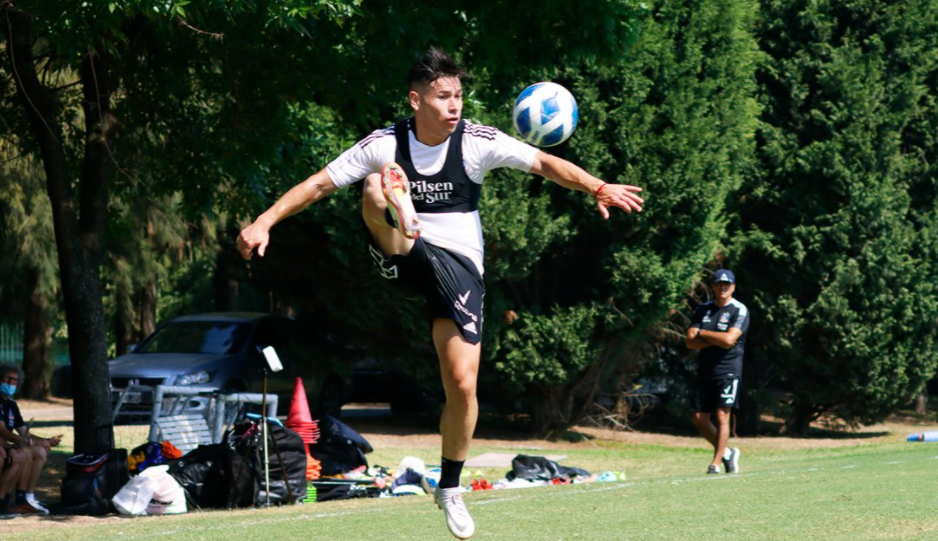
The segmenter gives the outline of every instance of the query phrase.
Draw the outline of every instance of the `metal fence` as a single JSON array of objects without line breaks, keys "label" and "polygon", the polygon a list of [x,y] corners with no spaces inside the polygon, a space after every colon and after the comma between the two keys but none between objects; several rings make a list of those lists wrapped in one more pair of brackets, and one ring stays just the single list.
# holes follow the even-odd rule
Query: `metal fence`
[{"label": "metal fence", "polygon": [[21,363],[23,358],[23,324],[17,325],[0,325],[0,362],[8,362]]},{"label": "metal fence", "polygon": [[[24,328],[23,324],[18,324],[12,325],[8,324],[6,325],[0,325],[0,363],[22,363],[24,350],[23,343],[23,332]],[[53,340],[51,347],[51,360],[53,367],[71,364],[67,341],[61,340]]]}]

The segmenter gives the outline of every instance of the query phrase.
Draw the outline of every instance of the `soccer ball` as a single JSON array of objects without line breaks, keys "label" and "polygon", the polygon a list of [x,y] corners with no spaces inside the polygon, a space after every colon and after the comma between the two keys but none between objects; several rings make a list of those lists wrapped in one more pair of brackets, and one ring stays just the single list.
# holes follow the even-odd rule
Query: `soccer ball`
[{"label": "soccer ball", "polygon": [[550,82],[541,82],[530,86],[520,93],[516,101],[513,113],[514,126],[522,139],[535,146],[548,147],[557,145],[568,139],[575,129],[578,121],[578,109],[576,101],[572,94],[561,85]]}]

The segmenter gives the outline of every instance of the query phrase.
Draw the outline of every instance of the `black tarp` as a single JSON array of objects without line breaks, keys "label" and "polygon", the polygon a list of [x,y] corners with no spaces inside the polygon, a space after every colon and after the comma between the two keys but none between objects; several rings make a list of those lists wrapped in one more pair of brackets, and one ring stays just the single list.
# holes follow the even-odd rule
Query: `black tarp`
[{"label": "black tarp", "polygon": [[316,490],[316,501],[319,502],[348,499],[370,497],[377,497],[381,490],[376,487],[352,482],[346,483],[336,481],[324,480],[312,481],[312,484]]},{"label": "black tarp", "polygon": [[558,478],[565,479],[570,479],[577,476],[586,477],[591,476],[588,471],[578,468],[561,466],[554,461],[549,460],[544,457],[523,455],[520,454],[512,459],[512,471],[507,473],[506,478],[510,481],[518,478],[531,481],[535,480],[548,481]]},{"label": "black tarp", "polygon": [[227,506],[228,488],[228,476],[225,469],[227,449],[223,444],[213,444],[209,445],[201,445],[180,458],[170,463],[169,473],[184,488],[189,508],[223,508]]},{"label": "black tarp", "polygon": [[309,446],[310,454],[322,463],[322,476],[329,476],[347,472],[359,467],[368,465],[366,454],[373,451],[372,447],[363,436],[334,417],[325,416],[319,421],[320,437],[317,443]]}]

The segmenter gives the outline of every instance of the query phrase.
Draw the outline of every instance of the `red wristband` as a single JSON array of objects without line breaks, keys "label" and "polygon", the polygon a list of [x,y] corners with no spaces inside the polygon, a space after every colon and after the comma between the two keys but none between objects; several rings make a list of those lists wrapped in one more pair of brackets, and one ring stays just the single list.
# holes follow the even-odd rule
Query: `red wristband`
[{"label": "red wristband", "polygon": [[594,198],[598,198],[599,195],[602,191],[608,184],[609,183],[603,183],[596,191],[593,195],[594,195]]}]

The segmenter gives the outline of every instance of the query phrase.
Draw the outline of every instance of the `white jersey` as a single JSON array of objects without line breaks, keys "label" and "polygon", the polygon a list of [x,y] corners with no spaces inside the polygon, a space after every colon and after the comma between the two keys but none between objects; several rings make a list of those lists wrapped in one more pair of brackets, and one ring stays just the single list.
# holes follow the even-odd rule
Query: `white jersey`
[{"label": "white jersey", "polygon": [[[487,172],[500,167],[508,167],[528,172],[533,165],[537,149],[494,128],[473,124],[466,121],[462,139],[463,168],[472,182],[481,185]],[[483,272],[483,244],[481,224],[478,210],[467,212],[418,212],[421,228],[421,237],[427,242],[466,256]],[[379,173],[386,163],[395,161],[397,148],[394,125],[382,130],[377,130],[343,153],[325,168],[335,186],[343,187],[365,178],[368,174]],[[433,175],[441,171],[447,158],[451,137],[438,146],[428,146],[418,141],[412,130],[408,134],[411,159],[417,172],[426,175]],[[412,192],[420,192],[413,197],[423,197],[428,203],[439,186],[412,186]]]}]

